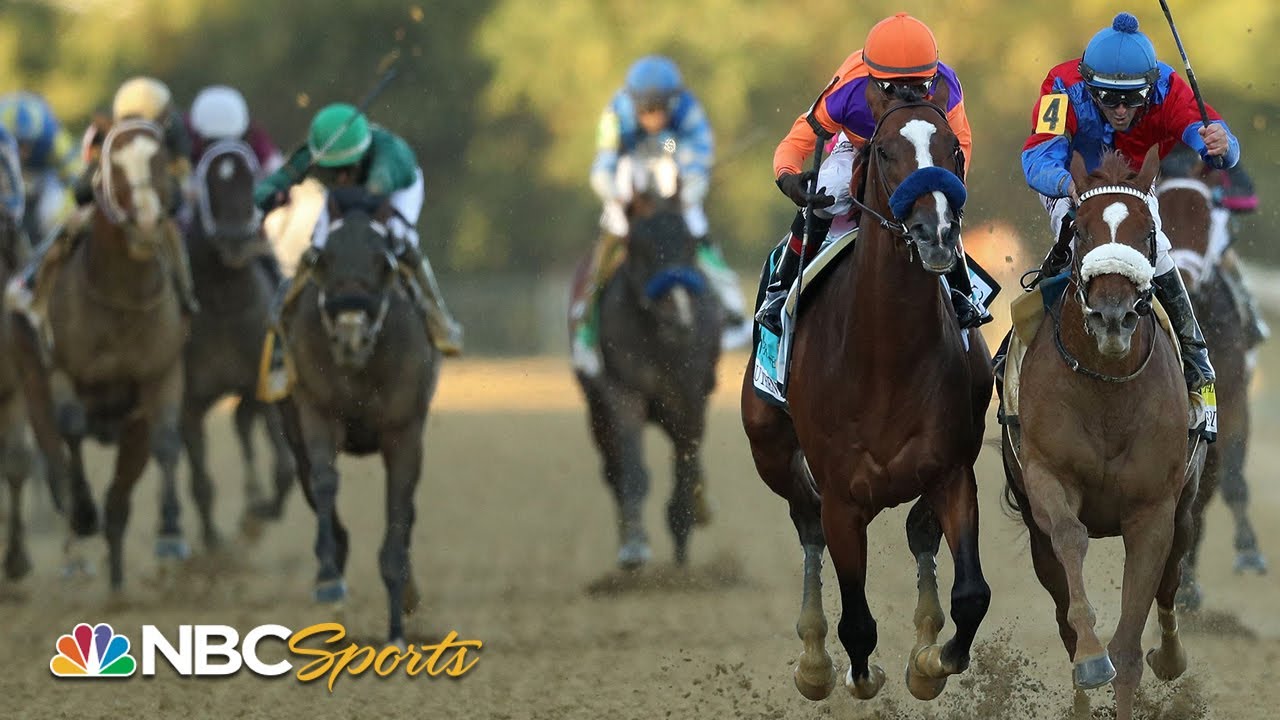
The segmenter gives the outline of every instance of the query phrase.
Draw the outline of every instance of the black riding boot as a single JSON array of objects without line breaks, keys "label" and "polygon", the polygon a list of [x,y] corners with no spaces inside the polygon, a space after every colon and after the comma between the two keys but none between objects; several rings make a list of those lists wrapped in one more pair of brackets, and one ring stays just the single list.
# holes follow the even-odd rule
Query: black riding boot
[{"label": "black riding boot", "polygon": [[1210,362],[1206,344],[1185,287],[1177,270],[1172,270],[1155,277],[1152,281],[1156,297],[1167,312],[1174,330],[1178,336],[1184,369],[1184,375],[1189,391],[1194,392],[1215,381],[1216,375]]},{"label": "black riding boot", "polygon": [[788,246],[783,252],[772,274],[759,309],[755,316],[756,321],[763,327],[780,337],[782,333],[781,316],[789,291],[797,276],[799,268],[799,255]]},{"label": "black riding boot", "polygon": [[976,328],[993,320],[990,313],[972,300],[973,286],[965,263],[960,261],[955,269],[945,275],[950,289],[951,300],[961,329]]}]

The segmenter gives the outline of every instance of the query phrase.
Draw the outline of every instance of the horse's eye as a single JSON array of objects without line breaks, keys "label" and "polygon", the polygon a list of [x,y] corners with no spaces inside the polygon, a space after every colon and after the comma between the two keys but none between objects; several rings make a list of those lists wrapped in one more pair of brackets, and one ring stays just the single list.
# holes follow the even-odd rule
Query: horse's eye
[{"label": "horse's eye", "polygon": [[890,156],[886,149],[882,146],[877,146],[876,149],[878,155],[880,159],[885,160],[889,160]]}]

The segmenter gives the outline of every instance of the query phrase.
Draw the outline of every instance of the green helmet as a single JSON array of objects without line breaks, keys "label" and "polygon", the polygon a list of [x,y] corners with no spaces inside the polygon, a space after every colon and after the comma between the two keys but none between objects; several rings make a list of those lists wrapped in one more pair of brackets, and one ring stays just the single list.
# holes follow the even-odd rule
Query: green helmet
[{"label": "green helmet", "polygon": [[312,157],[317,165],[323,167],[340,167],[356,163],[363,157],[371,142],[372,137],[367,119],[352,104],[336,103],[325,107],[318,112],[311,123],[308,140],[308,144]]}]

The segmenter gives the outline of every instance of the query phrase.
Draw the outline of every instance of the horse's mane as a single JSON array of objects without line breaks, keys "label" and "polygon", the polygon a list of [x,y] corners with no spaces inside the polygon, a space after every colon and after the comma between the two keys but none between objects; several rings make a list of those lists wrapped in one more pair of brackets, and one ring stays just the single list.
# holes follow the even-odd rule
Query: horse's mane
[{"label": "horse's mane", "polygon": [[1109,150],[1103,153],[1101,162],[1097,169],[1090,174],[1090,178],[1097,180],[1097,185],[1132,185],[1137,173],[1122,154],[1114,150]]}]

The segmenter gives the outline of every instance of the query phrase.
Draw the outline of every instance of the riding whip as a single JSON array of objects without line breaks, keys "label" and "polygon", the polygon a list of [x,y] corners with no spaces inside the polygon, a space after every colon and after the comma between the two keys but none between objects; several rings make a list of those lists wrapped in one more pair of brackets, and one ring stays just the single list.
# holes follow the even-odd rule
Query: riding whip
[{"label": "riding whip", "polygon": [[[1198,105],[1203,126],[1207,128],[1210,124],[1206,108],[1187,54],[1176,27],[1166,0],[1159,0],[1161,6],[1170,28],[1178,50],[1183,61],[1188,80]],[[1220,156],[1209,156],[1209,162],[1215,169],[1222,169],[1225,165],[1225,159]]]}]

